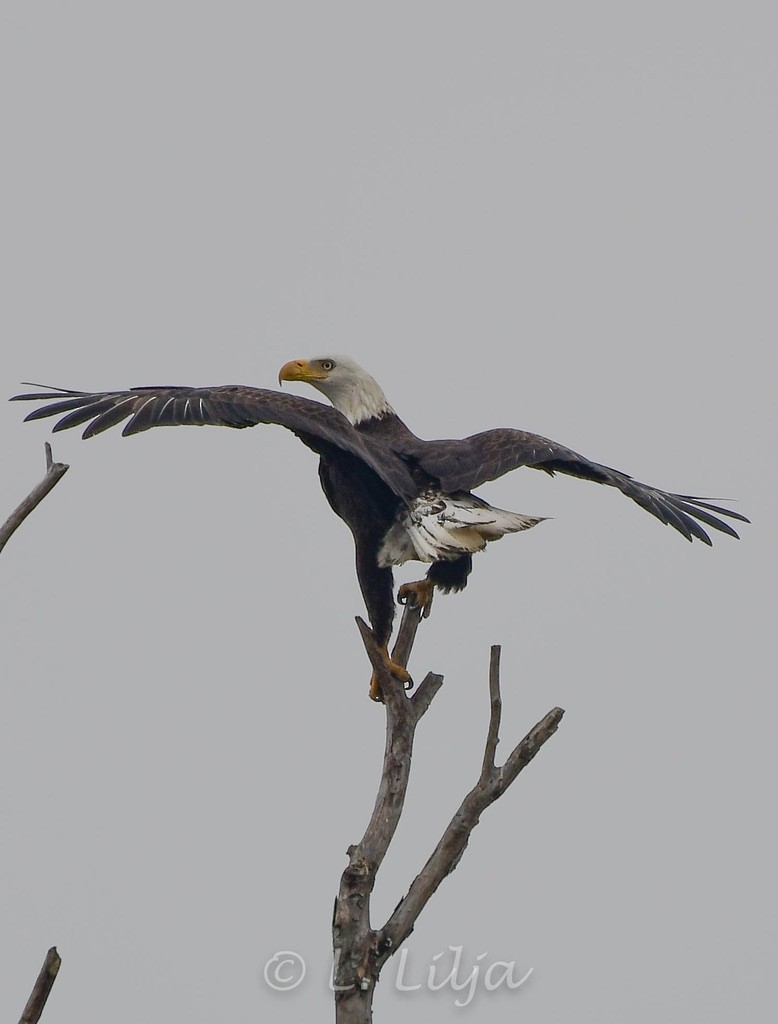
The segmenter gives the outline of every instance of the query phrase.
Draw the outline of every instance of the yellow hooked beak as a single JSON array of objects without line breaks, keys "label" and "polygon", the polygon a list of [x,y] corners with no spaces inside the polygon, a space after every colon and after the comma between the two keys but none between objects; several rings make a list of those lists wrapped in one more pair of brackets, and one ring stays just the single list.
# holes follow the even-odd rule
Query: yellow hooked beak
[{"label": "yellow hooked beak", "polygon": [[290,361],[283,365],[279,372],[278,379],[280,385],[284,381],[298,381],[309,382],[313,380],[319,380],[326,379],[328,374],[307,360],[300,359]]}]

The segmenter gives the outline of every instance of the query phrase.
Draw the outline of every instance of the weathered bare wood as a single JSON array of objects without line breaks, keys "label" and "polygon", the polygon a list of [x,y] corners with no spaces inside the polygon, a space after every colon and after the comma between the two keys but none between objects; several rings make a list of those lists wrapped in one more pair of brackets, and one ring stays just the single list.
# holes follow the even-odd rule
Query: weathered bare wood
[{"label": "weathered bare wood", "polygon": [[45,445],[46,463],[46,474],[40,482],[11,514],[0,529],[0,551],[26,518],[46,496],[65,474],[69,468],[68,464],[54,463],[50,444],[46,441]]},{"label": "weathered bare wood", "polygon": [[[456,867],[484,810],[499,798],[556,729],[564,712],[557,707],[548,713],[512,751],[502,768],[495,764],[501,718],[501,703],[499,668],[500,647],[492,647],[489,673],[490,717],[481,772],[478,781],[462,803],[428,861],[384,926],[374,930],[370,918],[370,900],[378,871],[399,824],[409,781],[416,726],[442,685],[444,677],[429,672],[412,697],[388,671],[369,627],[360,619],[356,619],[369,659],[378,677],[386,713],[386,739],[382,775],[374,809],[362,840],[348,849],[349,862],[342,876],[333,916],[334,986],[337,1024],[369,1024],[372,1020],[373,995],[382,967],[412,931],[417,918],[444,878]],[[392,658],[406,667],[421,616],[417,609],[406,606]]]},{"label": "weathered bare wood", "polygon": [[[373,994],[378,975],[375,965],[379,954],[370,921],[370,899],[378,869],[382,863],[400,820],[408,785],[416,726],[442,684],[442,677],[429,674],[418,689],[419,701],[411,700],[400,683],[389,674],[369,627],[358,617],[357,623],[371,663],[378,676],[386,710],[386,740],[381,780],[373,812],[362,839],[347,850],[349,862],[342,876],[333,916],[334,983],[337,1024],[363,1024],[371,1019]],[[407,665],[420,616],[417,609],[406,607],[392,658]]]},{"label": "weathered bare wood", "polygon": [[482,778],[490,772],[495,766],[496,751],[499,740],[499,731],[501,719],[502,706],[499,677],[501,647],[495,644],[491,649],[490,658],[489,681],[490,703],[490,719],[482,767]]},{"label": "weathered bare wood", "polygon": [[392,659],[403,667],[407,666],[415,639],[417,630],[422,618],[422,610],[415,606],[406,605],[403,614],[401,624],[392,653]]},{"label": "weathered bare wood", "polygon": [[51,947],[48,951],[41,970],[20,1019],[19,1024],[36,1024],[39,1020],[61,965],[61,959],[55,947]]},{"label": "weathered bare wood", "polygon": [[[534,727],[514,749],[503,768],[493,767],[483,773],[474,787],[465,797],[423,869],[412,883],[407,894],[397,907],[379,934],[379,942],[386,948],[383,960],[387,959],[410,935],[422,910],[446,876],[454,870],[468,845],[469,839],[483,812],[504,793],[519,773],[557,729],[564,712],[559,708],[554,708]],[[383,961],[378,961],[379,972]]]},{"label": "weathered bare wood", "polygon": [[427,675],[419,686],[415,694],[411,698],[411,702],[415,706],[418,720],[426,712],[432,700],[443,684],[443,676],[430,672]]}]

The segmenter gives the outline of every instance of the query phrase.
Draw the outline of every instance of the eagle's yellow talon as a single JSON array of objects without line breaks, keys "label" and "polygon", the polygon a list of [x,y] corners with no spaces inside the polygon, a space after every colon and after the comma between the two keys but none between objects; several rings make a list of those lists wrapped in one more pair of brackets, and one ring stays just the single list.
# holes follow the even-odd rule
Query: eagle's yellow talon
[{"label": "eagle's yellow talon", "polygon": [[427,618],[430,614],[434,593],[435,584],[429,578],[413,583],[403,584],[398,590],[398,602],[402,605],[408,604],[412,607],[417,607],[421,609],[423,618]]},{"label": "eagle's yellow talon", "polygon": [[370,699],[377,702],[383,703],[383,699],[380,687],[376,673],[374,671],[371,677],[369,695]]},{"label": "eagle's yellow talon", "polygon": [[[411,676],[405,668],[392,660],[387,649],[384,645],[380,651],[386,670],[393,679],[402,684],[404,690],[409,690],[413,688],[414,684]],[[381,689],[379,673],[374,671],[371,677],[369,695],[372,700],[383,703],[384,700]]]}]

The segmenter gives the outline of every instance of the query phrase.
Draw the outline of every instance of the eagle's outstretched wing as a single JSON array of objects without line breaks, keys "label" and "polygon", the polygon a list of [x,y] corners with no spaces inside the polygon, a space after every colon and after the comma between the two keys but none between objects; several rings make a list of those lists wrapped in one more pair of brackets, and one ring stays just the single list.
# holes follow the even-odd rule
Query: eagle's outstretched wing
[{"label": "eagle's outstretched wing", "polygon": [[47,403],[26,416],[26,421],[59,416],[54,431],[87,424],[82,436],[89,438],[126,420],[122,435],[134,434],[155,427],[181,425],[216,425],[242,429],[262,423],[280,425],[292,431],[308,446],[319,452],[333,446],[360,458],[402,499],[413,497],[417,490],[406,464],[392,451],[361,435],[342,414],[330,406],[304,398],[271,390],[238,385],[227,385],[201,388],[171,386],[135,388],[125,391],[95,393],[54,389],[14,396],[11,401],[40,401]]},{"label": "eagle's outstretched wing", "polygon": [[471,490],[510,471],[523,466],[539,469],[551,474],[558,472],[615,487],[665,524],[673,527],[690,541],[695,537],[709,545],[712,541],[700,523],[737,538],[735,530],[718,516],[725,516],[743,522],[750,522],[743,515],[718,506],[700,498],[667,492],[639,482],[626,474],[589,460],[568,448],[541,436],[519,430],[505,428],[490,430],[470,436],[460,441],[434,441],[424,443],[418,454],[418,462],[425,471],[438,479],[444,491]]}]

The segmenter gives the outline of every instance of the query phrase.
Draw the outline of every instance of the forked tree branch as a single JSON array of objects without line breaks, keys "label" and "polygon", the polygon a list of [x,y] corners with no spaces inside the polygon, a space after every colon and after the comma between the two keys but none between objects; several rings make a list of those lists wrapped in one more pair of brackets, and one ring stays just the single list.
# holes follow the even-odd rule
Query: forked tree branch
[{"label": "forked tree branch", "polygon": [[[500,647],[492,647],[489,672],[490,718],[479,780],[463,801],[429,859],[384,926],[376,930],[370,926],[370,898],[379,869],[399,823],[409,781],[415,729],[442,685],[443,677],[429,672],[412,697],[389,674],[369,627],[360,619],[356,620],[369,658],[378,677],[386,709],[386,743],[381,781],[373,813],[362,840],[348,849],[349,863],[342,876],[333,916],[334,984],[337,1024],[367,1024],[372,1018],[373,993],[382,967],[410,934],[421,911],[444,878],[456,867],[484,810],[497,800],[556,730],[564,712],[555,707],[517,745],[500,768],[495,761],[501,718],[501,702],[499,669]],[[392,658],[406,666],[421,617],[418,610],[406,606]]]},{"label": "forked tree branch", "polygon": [[51,947],[47,954],[40,972],[20,1019],[19,1024],[36,1024],[39,1020],[61,965],[61,959],[55,947]]},{"label": "forked tree branch", "polygon": [[46,474],[40,482],[11,514],[6,521],[0,528],[0,552],[9,539],[27,517],[55,486],[68,470],[68,465],[54,462],[50,445],[47,441],[45,445],[46,465]]},{"label": "forked tree branch", "polygon": [[429,859],[381,931],[379,942],[386,947],[385,955],[379,961],[379,967],[410,935],[421,912],[444,878],[454,870],[466,849],[471,834],[484,811],[501,796],[549,738],[556,732],[564,711],[557,707],[548,712],[515,747],[502,767],[496,767],[493,758],[497,743],[501,704],[499,689],[499,647],[493,647],[490,680],[492,692],[492,710],[482,771],[477,783],[463,800]]}]

